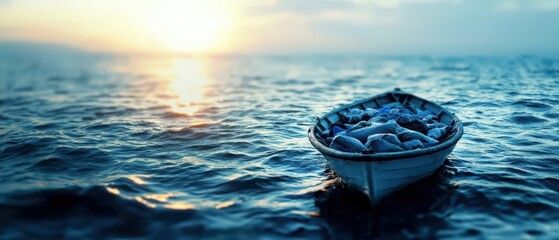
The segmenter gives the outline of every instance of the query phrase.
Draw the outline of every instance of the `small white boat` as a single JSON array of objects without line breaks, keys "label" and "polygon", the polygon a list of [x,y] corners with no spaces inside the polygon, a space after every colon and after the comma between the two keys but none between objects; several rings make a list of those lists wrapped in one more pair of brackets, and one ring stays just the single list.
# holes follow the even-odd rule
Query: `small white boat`
[{"label": "small white boat", "polygon": [[[385,197],[421,179],[431,175],[439,168],[453,150],[463,133],[463,125],[458,117],[444,108],[434,103],[402,91],[398,87],[395,90],[355,102],[336,109],[317,119],[309,129],[308,135],[311,143],[324,157],[328,162],[333,170],[347,183],[359,191],[367,195],[373,204],[378,202]],[[353,108],[365,109],[372,108],[378,109],[382,106],[394,102],[400,102],[403,106],[407,105],[424,110],[429,110],[437,114],[439,121],[451,127],[450,133],[436,145],[425,148],[399,152],[373,153],[352,153],[339,151],[329,148],[320,136],[322,132],[329,129],[332,124],[341,121],[343,114]]]}]

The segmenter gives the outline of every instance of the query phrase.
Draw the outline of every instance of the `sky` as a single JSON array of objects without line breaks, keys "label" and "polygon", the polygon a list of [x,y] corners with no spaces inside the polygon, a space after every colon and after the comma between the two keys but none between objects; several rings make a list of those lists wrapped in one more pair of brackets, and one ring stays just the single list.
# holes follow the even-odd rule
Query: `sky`
[{"label": "sky", "polygon": [[0,40],[55,43],[92,51],[107,52],[219,54],[325,54],[350,53],[387,55],[394,54],[453,55],[511,55],[526,54],[559,55],[559,0],[257,0],[188,0],[184,1],[174,0],[93,0],[89,1],[57,0],[0,0]]}]

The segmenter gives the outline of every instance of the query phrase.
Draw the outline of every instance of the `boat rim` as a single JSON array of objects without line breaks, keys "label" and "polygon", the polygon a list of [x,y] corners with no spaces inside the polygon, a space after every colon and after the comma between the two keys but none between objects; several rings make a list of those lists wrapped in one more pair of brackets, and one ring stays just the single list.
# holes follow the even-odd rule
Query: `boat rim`
[{"label": "boat rim", "polygon": [[[395,91],[391,91],[373,96],[365,99],[356,101],[350,104],[344,105],[330,112],[315,120],[308,130],[308,136],[311,143],[318,151],[324,155],[344,160],[363,162],[383,161],[396,160],[406,158],[417,157],[432,154],[450,148],[456,144],[463,134],[463,126],[461,120],[453,113],[452,113],[442,106],[409,93],[396,89]],[[450,113],[456,125],[457,130],[452,136],[452,137],[437,145],[425,148],[398,152],[374,153],[351,153],[335,150],[328,147],[319,142],[314,133],[316,125],[320,119],[346,108],[353,106],[362,101],[367,101],[391,92],[397,92],[400,94],[406,94],[420,99],[424,101],[429,102],[438,106],[444,111]]]}]

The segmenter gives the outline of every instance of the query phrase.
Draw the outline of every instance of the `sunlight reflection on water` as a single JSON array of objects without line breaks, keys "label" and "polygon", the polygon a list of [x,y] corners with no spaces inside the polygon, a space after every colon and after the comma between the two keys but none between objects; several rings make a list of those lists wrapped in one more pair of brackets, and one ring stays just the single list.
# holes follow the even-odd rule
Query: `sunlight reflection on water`
[{"label": "sunlight reflection on water", "polygon": [[174,114],[189,116],[199,111],[204,101],[204,97],[210,84],[211,61],[200,58],[145,58],[139,57],[137,58],[128,58],[118,59],[118,64],[109,66],[111,70],[124,75],[130,75],[135,76],[141,80],[132,83],[130,87],[131,91],[143,98],[146,106],[155,103],[168,106],[170,112]]},{"label": "sunlight reflection on water", "polygon": [[195,207],[194,205],[189,203],[183,202],[171,202],[173,203],[165,204],[164,207],[166,208],[180,210],[187,210],[194,209]]},{"label": "sunlight reflection on water", "polygon": [[136,175],[133,175],[126,177],[135,183],[139,185],[144,185],[147,183],[142,179],[140,178],[142,177],[146,177],[144,176]]},{"label": "sunlight reflection on water", "polygon": [[205,87],[208,80],[202,60],[192,59],[179,59],[174,62],[174,66],[172,68],[174,75],[168,84],[168,92],[175,97],[168,103],[172,109],[173,112],[191,115],[201,109],[197,104],[203,100]]}]

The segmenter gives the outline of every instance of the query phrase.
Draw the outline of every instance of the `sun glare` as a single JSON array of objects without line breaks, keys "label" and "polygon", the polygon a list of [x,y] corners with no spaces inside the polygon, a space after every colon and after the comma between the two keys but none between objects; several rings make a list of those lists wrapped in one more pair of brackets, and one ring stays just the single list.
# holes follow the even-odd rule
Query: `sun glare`
[{"label": "sun glare", "polygon": [[159,4],[152,6],[146,19],[146,26],[151,35],[155,38],[158,43],[168,50],[191,53],[196,53],[211,52],[223,47],[225,43],[222,39],[233,23],[233,18],[230,12],[226,11],[225,6],[218,6],[215,1],[172,1],[165,4]]}]

